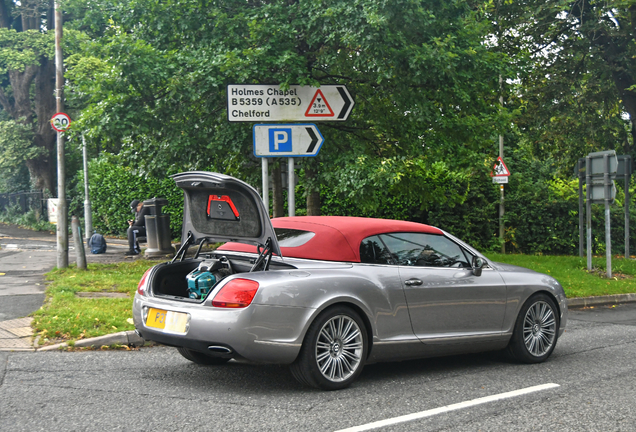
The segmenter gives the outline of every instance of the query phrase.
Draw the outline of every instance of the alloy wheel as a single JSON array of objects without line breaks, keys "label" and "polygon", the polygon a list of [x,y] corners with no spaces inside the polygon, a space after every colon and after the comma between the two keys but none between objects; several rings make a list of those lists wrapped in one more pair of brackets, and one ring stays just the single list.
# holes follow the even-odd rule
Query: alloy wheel
[{"label": "alloy wheel", "polygon": [[319,333],[315,348],[315,357],[320,371],[323,376],[330,381],[335,382],[339,382],[344,381],[356,372],[361,363],[363,352],[363,336],[360,328],[354,319],[345,315],[338,315],[331,318],[324,324]]},{"label": "alloy wheel", "polygon": [[531,306],[526,313],[524,320],[523,331],[523,336],[525,345],[529,353],[536,357],[540,357],[546,354],[551,348],[554,343],[556,334],[556,320],[554,311],[550,305],[543,301],[538,301]]}]

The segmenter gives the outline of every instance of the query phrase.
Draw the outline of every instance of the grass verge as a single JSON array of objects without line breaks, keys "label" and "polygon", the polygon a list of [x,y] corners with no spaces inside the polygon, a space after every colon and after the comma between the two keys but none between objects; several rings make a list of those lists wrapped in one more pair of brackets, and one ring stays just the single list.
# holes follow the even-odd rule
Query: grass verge
[{"label": "grass verge", "polygon": [[[34,319],[33,324],[36,334],[40,336],[38,344],[43,345],[100,336],[121,331],[133,330],[132,315],[132,301],[139,281],[146,270],[161,261],[133,260],[135,261],[112,264],[89,264],[87,270],[78,270],[74,265],[64,269],[55,269],[46,275],[50,283],[47,287],[45,304],[33,314]],[[119,293],[127,296],[123,298],[99,297],[101,298],[79,297],[76,293],[104,293],[108,294]]]},{"label": "grass verge", "polygon": [[486,256],[495,261],[521,266],[543,273],[549,274],[558,280],[563,287],[568,298],[579,297],[586,297],[617,294],[636,293],[636,260],[612,257],[612,271],[614,278],[606,279],[606,257],[593,257],[592,263],[593,271],[587,272],[587,262],[585,257],[565,256],[509,255],[490,253]]},{"label": "grass verge", "polygon": [[[132,315],[132,300],[140,278],[147,269],[162,261],[135,260],[135,261],[112,264],[89,264],[88,270],[82,271],[73,266],[65,269],[56,269],[46,275],[50,283],[47,288],[47,298],[44,306],[33,314],[35,331],[40,336],[39,344],[43,345],[66,341],[73,341],[122,331],[133,330]],[[506,255],[491,253],[486,255],[492,260],[526,267],[555,277],[564,287],[567,297],[584,297],[636,292],[636,260],[613,259],[612,266],[615,278],[609,279],[605,278],[605,257],[595,257],[592,262],[596,270],[590,273],[586,272],[586,258],[567,256],[548,256]],[[80,297],[75,294],[87,292],[104,293],[127,293],[127,298],[92,298]]]}]

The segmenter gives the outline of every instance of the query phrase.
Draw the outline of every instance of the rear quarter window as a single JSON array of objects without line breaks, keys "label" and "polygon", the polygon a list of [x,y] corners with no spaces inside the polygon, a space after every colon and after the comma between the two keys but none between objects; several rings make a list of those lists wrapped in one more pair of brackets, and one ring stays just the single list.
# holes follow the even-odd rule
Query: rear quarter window
[{"label": "rear quarter window", "polygon": [[280,228],[276,228],[274,229],[280,247],[295,247],[302,246],[310,240],[315,236],[315,232],[301,230]]}]

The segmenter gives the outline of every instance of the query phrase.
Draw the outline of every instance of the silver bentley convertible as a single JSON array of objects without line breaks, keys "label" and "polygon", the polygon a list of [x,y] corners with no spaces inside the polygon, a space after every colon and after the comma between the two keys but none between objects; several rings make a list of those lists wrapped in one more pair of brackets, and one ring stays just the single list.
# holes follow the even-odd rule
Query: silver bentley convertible
[{"label": "silver bentley convertible", "polygon": [[[567,305],[563,287],[552,277],[523,268],[490,261],[473,248],[439,228],[412,222],[337,216],[270,218],[256,190],[236,178],[209,172],[185,172],[172,177],[185,193],[182,246],[172,261],[150,268],[140,281],[134,301],[133,313],[136,330],[144,339],[175,347],[188,360],[203,365],[221,365],[231,359],[290,365],[293,375],[303,384],[327,390],[341,389],[351,384],[368,363],[505,349],[517,361],[528,363],[542,362],[550,356],[567,322]],[[204,244],[226,243],[211,252],[202,252]]]}]

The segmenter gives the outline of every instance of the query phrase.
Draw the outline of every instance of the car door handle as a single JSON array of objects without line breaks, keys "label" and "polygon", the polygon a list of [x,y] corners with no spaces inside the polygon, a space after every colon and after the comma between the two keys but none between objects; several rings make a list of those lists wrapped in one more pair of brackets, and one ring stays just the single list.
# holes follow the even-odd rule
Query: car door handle
[{"label": "car door handle", "polygon": [[421,280],[417,279],[409,279],[404,282],[405,285],[410,286],[418,285],[422,285],[423,282]]}]

